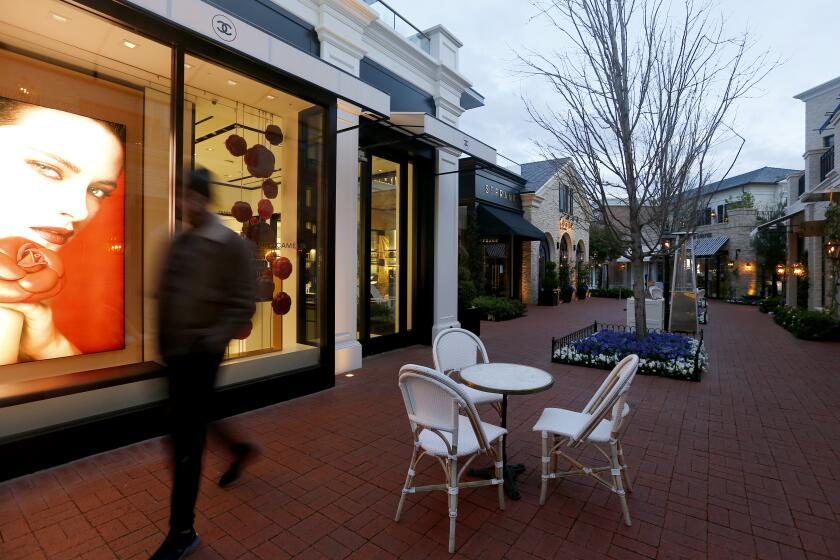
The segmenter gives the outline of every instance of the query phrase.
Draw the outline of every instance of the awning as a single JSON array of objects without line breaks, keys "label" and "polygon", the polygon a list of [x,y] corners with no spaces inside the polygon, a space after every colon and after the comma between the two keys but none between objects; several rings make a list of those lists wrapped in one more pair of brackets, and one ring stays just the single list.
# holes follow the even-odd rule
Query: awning
[{"label": "awning", "polygon": [[499,243],[494,243],[490,244],[486,244],[482,245],[483,248],[487,256],[497,258],[506,258],[506,248],[505,244]]},{"label": "awning", "polygon": [[728,236],[722,236],[720,237],[716,237],[696,239],[694,242],[694,257],[706,257],[715,255],[728,241]]},{"label": "awning", "polygon": [[453,126],[425,113],[392,112],[388,121],[416,135],[418,139],[439,147],[449,147],[477,158],[492,163],[496,162],[496,150]]},{"label": "awning", "polygon": [[825,200],[827,200],[827,196],[833,193],[840,193],[840,182],[835,182],[833,183],[826,183],[804,194],[801,198],[802,201],[807,202],[815,202]]},{"label": "awning", "polygon": [[511,235],[523,239],[539,241],[545,238],[544,233],[527,221],[519,214],[483,204],[478,204],[478,222],[480,235],[485,236],[504,236]]},{"label": "awning", "polygon": [[754,237],[758,231],[765,228],[784,221],[788,220],[794,216],[805,211],[805,205],[802,201],[797,201],[786,208],[783,215],[760,225],[751,231],[750,237]]}]

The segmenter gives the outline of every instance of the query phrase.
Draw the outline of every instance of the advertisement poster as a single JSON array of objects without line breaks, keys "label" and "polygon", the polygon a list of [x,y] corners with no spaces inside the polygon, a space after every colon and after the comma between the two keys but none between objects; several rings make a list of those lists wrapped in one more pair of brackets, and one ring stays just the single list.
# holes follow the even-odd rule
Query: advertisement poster
[{"label": "advertisement poster", "polygon": [[0,186],[0,365],[116,350],[125,348],[124,254],[125,248],[125,125],[0,97],[0,169],[4,170]]}]

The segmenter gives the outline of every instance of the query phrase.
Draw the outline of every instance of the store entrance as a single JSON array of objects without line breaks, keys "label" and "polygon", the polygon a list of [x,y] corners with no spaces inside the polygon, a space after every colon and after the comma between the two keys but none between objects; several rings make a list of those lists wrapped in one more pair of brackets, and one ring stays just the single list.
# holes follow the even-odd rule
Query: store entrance
[{"label": "store entrance", "polygon": [[417,289],[420,258],[418,250],[417,166],[413,160],[389,154],[369,153],[360,166],[360,219],[359,238],[360,256],[359,338],[365,355],[384,351],[420,342],[417,308]]}]

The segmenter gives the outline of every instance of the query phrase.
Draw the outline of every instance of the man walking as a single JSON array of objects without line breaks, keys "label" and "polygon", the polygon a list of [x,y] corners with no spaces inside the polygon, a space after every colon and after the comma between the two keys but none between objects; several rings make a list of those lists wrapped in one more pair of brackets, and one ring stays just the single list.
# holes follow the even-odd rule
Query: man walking
[{"label": "man walking", "polygon": [[[174,473],[169,534],[151,560],[172,560],[184,558],[198,547],[199,539],[194,527],[194,510],[199,488],[202,458],[218,369],[229,341],[247,325],[256,310],[252,270],[252,256],[248,246],[236,233],[223,225],[217,216],[208,210],[210,200],[209,173],[201,168],[191,174],[184,196],[184,215],[191,228],[176,236],[165,261],[159,296],[159,330],[160,350],[166,364],[169,383],[174,455]],[[249,444],[233,443],[233,438],[227,435],[226,440],[236,458],[231,468],[222,478],[221,485],[229,483],[238,476],[242,461],[254,450]]]}]

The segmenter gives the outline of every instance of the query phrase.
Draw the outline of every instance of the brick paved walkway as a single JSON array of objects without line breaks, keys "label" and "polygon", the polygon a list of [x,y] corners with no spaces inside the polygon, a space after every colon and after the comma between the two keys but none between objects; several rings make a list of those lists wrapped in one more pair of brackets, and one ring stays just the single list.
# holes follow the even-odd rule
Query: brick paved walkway
[{"label": "brick paved walkway", "polygon": [[[524,499],[498,511],[493,490],[482,488],[462,492],[459,505],[458,558],[827,558],[840,556],[840,426],[840,344],[798,342],[753,308],[712,303],[706,334],[711,370],[700,384],[638,376],[631,391],[632,413],[624,442],[635,490],[629,501],[634,523],[629,529],[621,523],[619,503],[608,492],[583,479],[554,484],[546,507],[538,507],[539,438],[529,430],[545,405],[582,408],[605,372],[549,363],[550,335],[569,332],[594,320],[617,321],[622,315],[621,303],[613,300],[593,300],[554,308],[530,308],[528,318],[481,327],[492,360],[531,363],[552,372],[557,382],[549,392],[511,399],[509,455],[531,467],[521,480]],[[197,526],[204,544],[194,558],[445,558],[448,524],[444,494],[411,495],[401,524],[392,521],[410,452],[410,434],[395,376],[402,363],[431,364],[430,347],[416,347],[368,359],[353,378],[339,377],[337,389],[277,405],[228,420],[263,446],[264,454],[237,486],[223,491],[214,484],[227,459],[213,446],[207,456]],[[164,443],[158,439],[90,458],[0,485],[0,558],[147,558],[166,531],[170,477]],[[441,478],[440,468],[428,461],[418,483]]]}]

